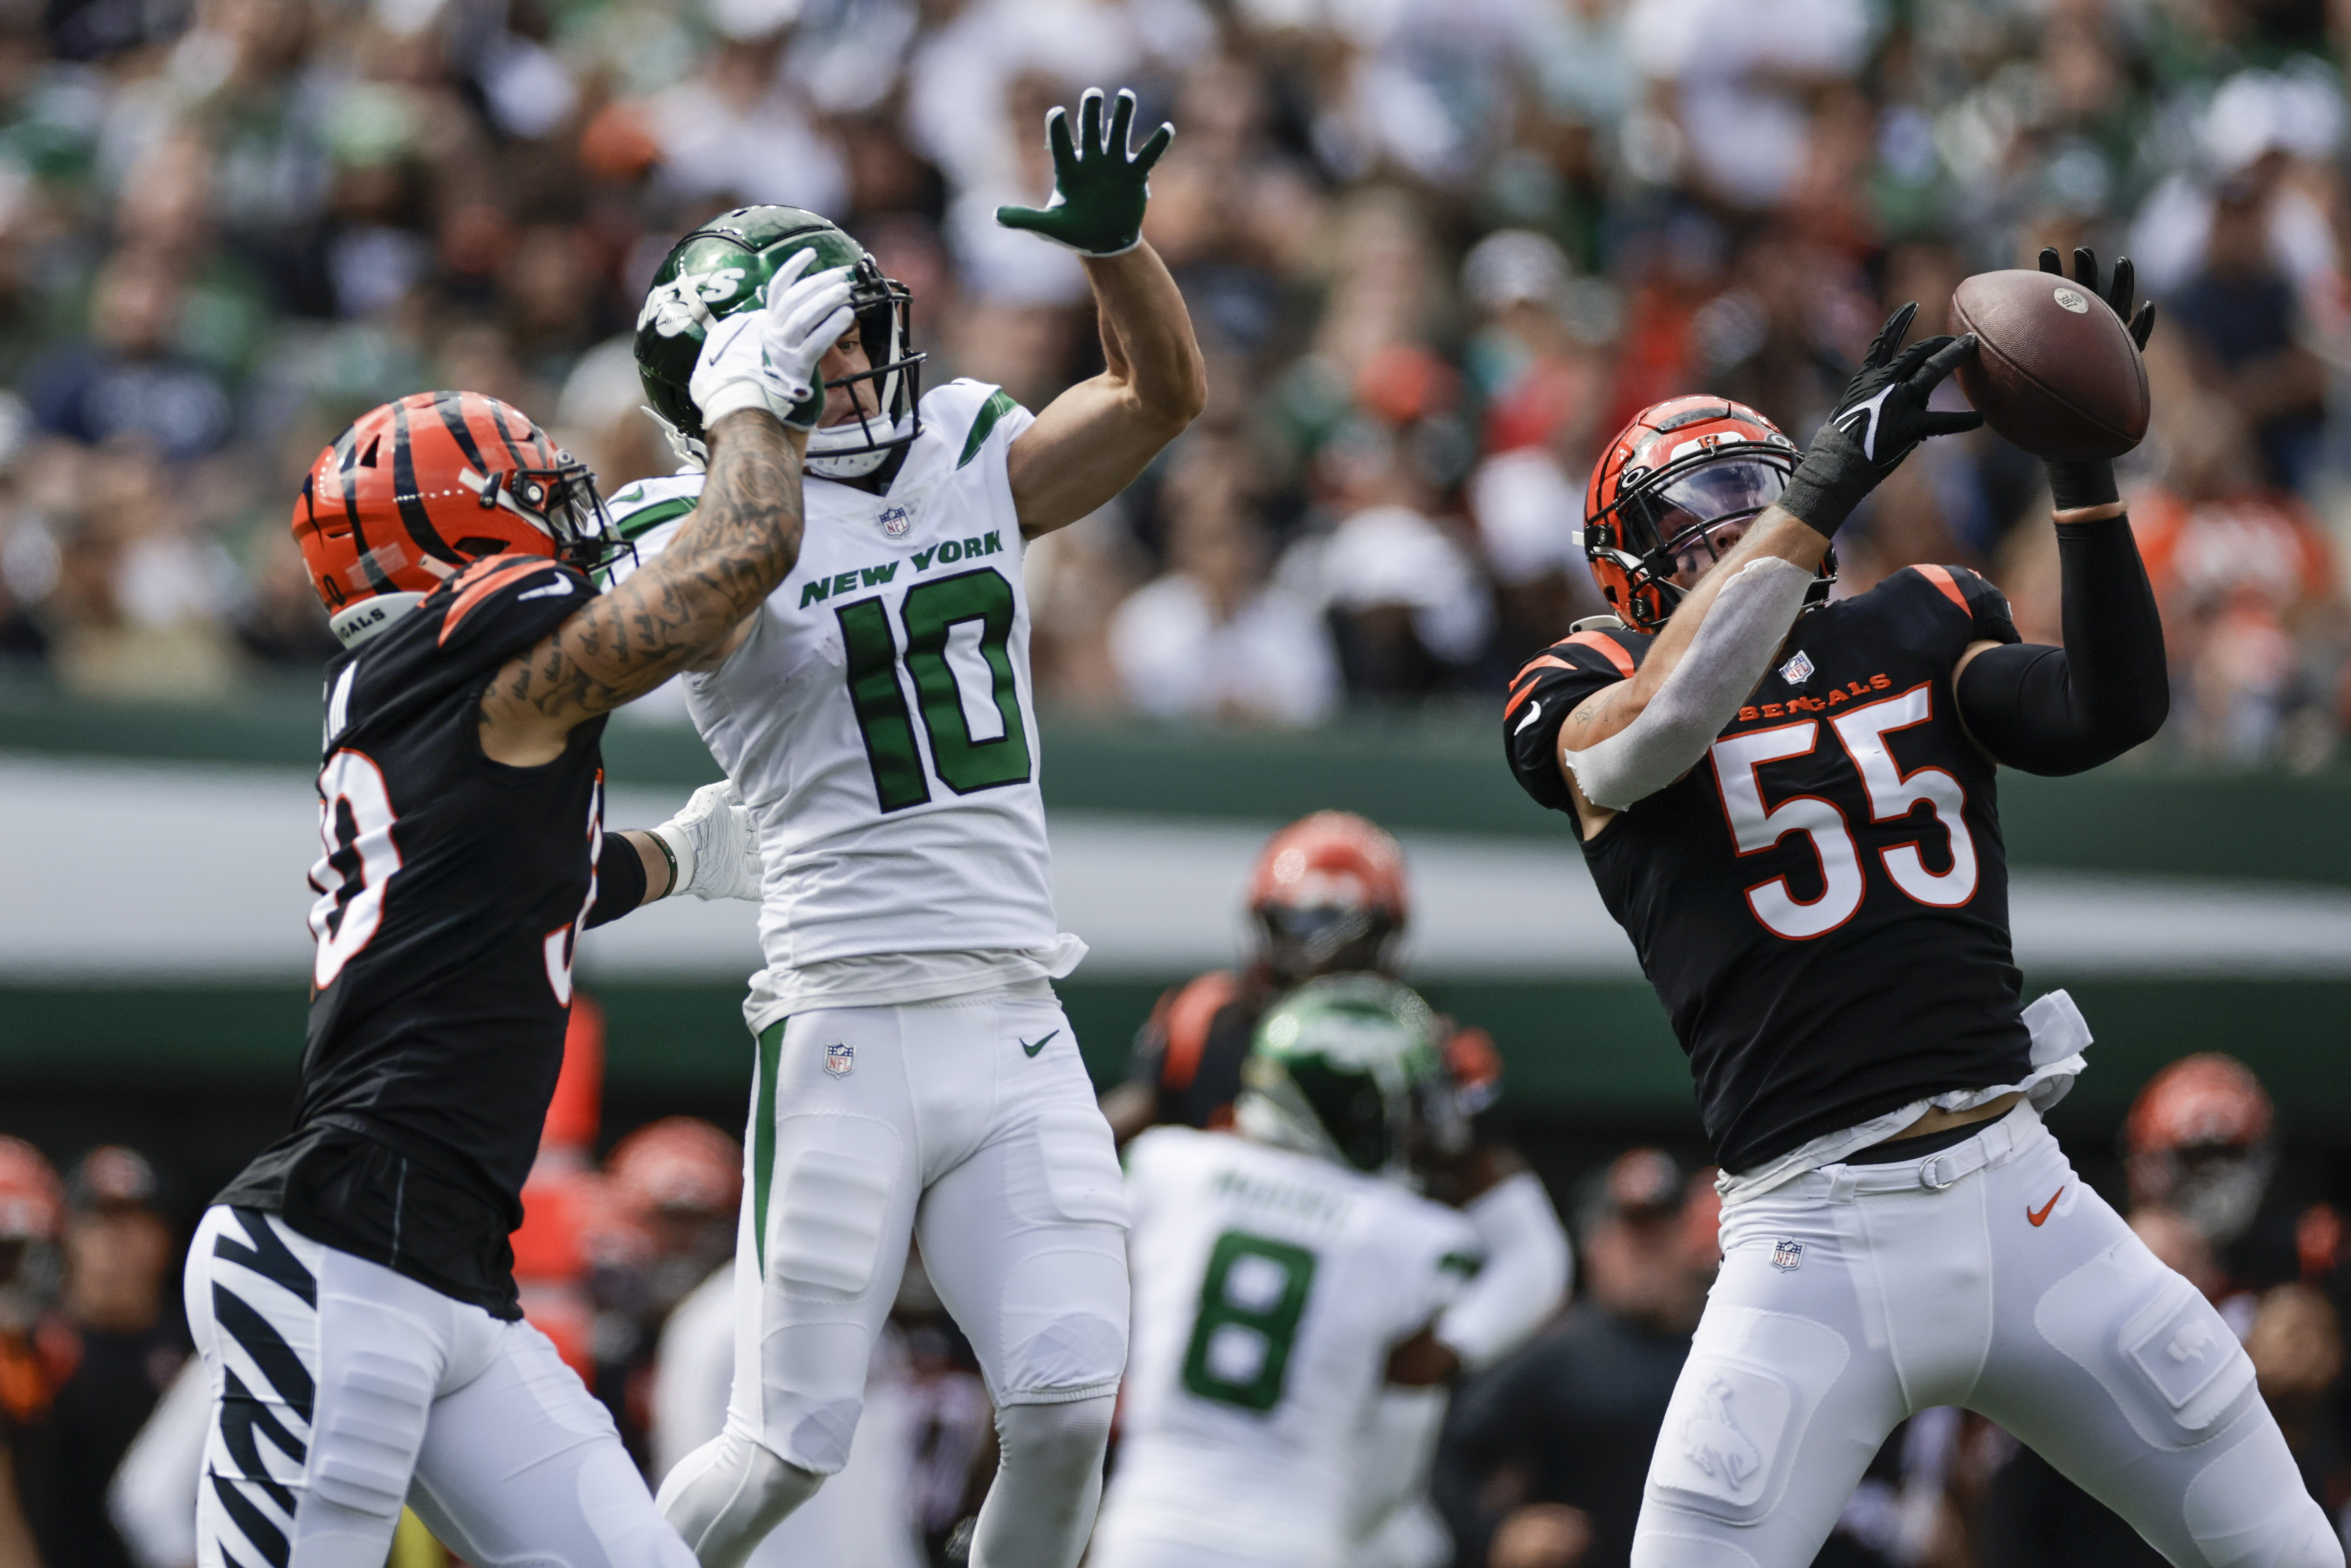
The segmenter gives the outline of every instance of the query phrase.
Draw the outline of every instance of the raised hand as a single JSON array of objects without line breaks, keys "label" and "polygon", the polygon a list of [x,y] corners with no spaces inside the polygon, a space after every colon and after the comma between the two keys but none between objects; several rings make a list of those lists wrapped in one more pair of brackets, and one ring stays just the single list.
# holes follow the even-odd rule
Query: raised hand
[{"label": "raised hand", "polygon": [[1931,411],[1928,405],[1935,388],[1976,350],[1976,337],[1938,335],[1900,347],[1918,308],[1911,301],[1890,316],[1790,481],[1779,505],[1825,536],[1832,536],[1857,504],[1919,444],[1931,437],[1972,430],[1983,424],[1982,415],[1973,411]]},{"label": "raised hand", "polygon": [[[2094,298],[2102,298],[2124,323],[2137,346],[2143,351],[2155,326],[2156,307],[2150,300],[2131,312],[2136,270],[2127,256],[2116,259],[2109,289],[2099,289],[2099,265],[2094,252],[2085,246],[2074,251],[2074,271],[2073,281]],[[2053,511],[2064,512],[2114,506],[2120,501],[2118,486],[2110,460],[2091,460],[2073,462],[2051,461],[2044,465],[2051,486]],[[2038,255],[2040,271],[2062,278],[2065,276],[2058,249],[2044,246]]]},{"label": "raised hand", "polygon": [[[2102,298],[2126,325],[2137,346],[2143,351],[2155,325],[2156,307],[2151,300],[2139,305],[2136,316],[2132,312],[2132,297],[2135,287],[2135,267],[2127,257],[2117,258],[2108,290],[2099,289],[2099,267],[2094,252],[2086,247],[2078,247],[2074,251],[2074,273],[2073,280],[2092,296]],[[2044,246],[2039,254],[2039,270],[2062,278],[2065,276],[2058,249]]]},{"label": "raised hand", "polygon": [[1130,150],[1130,131],[1137,102],[1131,89],[1120,89],[1105,136],[1102,91],[1092,88],[1081,98],[1079,134],[1073,142],[1066,110],[1057,105],[1047,117],[1047,137],[1055,169],[1055,193],[1045,209],[1008,205],[998,207],[996,221],[1006,226],[1030,232],[1089,256],[1112,256],[1132,249],[1140,242],[1140,230],[1148,198],[1147,174],[1174,139],[1174,126],[1164,122],[1139,150]]},{"label": "raised hand", "polygon": [[742,308],[710,327],[687,388],[708,430],[723,415],[751,407],[764,408],[787,426],[810,431],[822,419],[824,391],[816,373],[819,361],[852,324],[850,268],[841,267],[804,276],[816,259],[814,249],[803,248],[786,259],[768,283],[764,303],[758,308]]}]

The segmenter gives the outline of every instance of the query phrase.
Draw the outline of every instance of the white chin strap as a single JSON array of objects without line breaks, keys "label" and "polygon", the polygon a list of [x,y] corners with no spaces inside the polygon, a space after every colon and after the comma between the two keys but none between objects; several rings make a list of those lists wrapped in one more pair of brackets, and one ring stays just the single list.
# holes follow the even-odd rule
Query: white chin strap
[{"label": "white chin strap", "polygon": [[427,595],[413,591],[380,593],[356,602],[330,614],[328,627],[346,650],[357,649],[389,627],[392,623],[421,604]]},{"label": "white chin strap", "polygon": [[641,412],[654,422],[681,465],[682,470],[699,473],[706,470],[707,449],[703,442],[688,436],[659,413],[649,405],[641,405]]},{"label": "white chin strap", "polygon": [[[878,469],[894,448],[866,450],[863,444],[871,438],[868,433],[878,420],[878,415],[863,422],[851,421],[816,430],[809,439],[806,470],[822,478],[851,479],[865,476]],[[892,436],[904,434],[903,423],[890,427]]]}]

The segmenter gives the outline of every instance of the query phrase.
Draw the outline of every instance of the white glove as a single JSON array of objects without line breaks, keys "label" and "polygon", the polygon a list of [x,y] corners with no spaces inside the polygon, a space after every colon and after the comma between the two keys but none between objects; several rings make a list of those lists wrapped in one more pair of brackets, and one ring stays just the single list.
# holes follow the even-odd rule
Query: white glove
[{"label": "white glove", "polygon": [[815,259],[815,251],[805,248],[789,257],[768,283],[764,308],[738,311],[714,325],[707,333],[687,391],[702,415],[705,431],[726,414],[747,408],[762,408],[790,427],[812,430],[823,415],[823,396],[815,371],[820,359],[852,325],[850,268],[842,267],[801,277]]},{"label": "white glove", "polygon": [[756,825],[731,779],[699,788],[678,814],[650,831],[667,846],[677,865],[670,897],[687,893],[705,901],[725,898],[759,900],[762,873]]}]

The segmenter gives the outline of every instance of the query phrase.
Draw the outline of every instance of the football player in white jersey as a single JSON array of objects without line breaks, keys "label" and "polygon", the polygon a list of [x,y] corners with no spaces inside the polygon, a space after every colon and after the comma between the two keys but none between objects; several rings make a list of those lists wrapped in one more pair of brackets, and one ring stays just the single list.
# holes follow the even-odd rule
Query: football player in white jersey
[{"label": "football player in white jersey", "polygon": [[[859,1417],[867,1361],[896,1290],[911,1231],[941,1297],[972,1343],[998,1411],[1001,1467],[977,1525],[971,1560],[983,1568],[1074,1568],[1093,1517],[1127,1330],[1126,1202],[1110,1134],[1050,981],[1073,968],[1084,945],[1059,930],[1051,898],[1021,562],[1027,542],[1104,506],[1189,422],[1206,399],[1203,364],[1180,292],[1140,233],[1149,169],[1174,134],[1168,126],[1130,152],[1133,95],[1121,92],[1105,134],[1102,94],[1086,94],[1075,141],[1063,110],[1048,120],[1058,184],[1051,205],[998,214],[1079,252],[1095,294],[1106,369],[1031,415],[998,387],[957,380],[923,395],[908,332],[909,297],[856,242],[817,214],[772,205],[726,212],[682,239],[661,267],[638,324],[637,356],[649,399],[692,464],[700,420],[681,382],[705,329],[754,306],[771,270],[799,248],[852,272],[855,324],[823,361],[829,406],[810,444],[803,550],[795,571],[685,684],[692,717],[757,820],[764,868],[761,970],[745,1007],[758,1046],[737,1271],[735,1386],[726,1430],[672,1470],[659,1501],[705,1568],[737,1568],[761,1536],[841,1467]],[[617,524],[650,559],[695,503],[701,477],[691,471],[615,497]]]},{"label": "football player in white jersey", "polygon": [[1416,994],[1384,977],[1357,973],[1309,982],[1268,1012],[1247,1063],[1234,1134],[1155,1126],[1127,1145],[1134,1322],[1120,1453],[1090,1560],[1096,1568],[1340,1568],[1358,1524],[1363,1435],[1389,1384],[1443,1375],[1431,1354],[1435,1320],[1479,1266],[1477,1229],[1467,1217],[1410,1191],[1408,1155],[1426,1106],[1440,1102],[1445,1087],[1434,1016]]}]

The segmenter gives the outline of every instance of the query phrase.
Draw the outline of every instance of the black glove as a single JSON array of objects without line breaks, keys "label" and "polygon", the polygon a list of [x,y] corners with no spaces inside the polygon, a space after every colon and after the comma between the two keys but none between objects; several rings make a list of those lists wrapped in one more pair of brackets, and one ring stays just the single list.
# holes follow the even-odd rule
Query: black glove
[{"label": "black glove", "polygon": [[1918,307],[1912,301],[1889,318],[1789,483],[1778,504],[1825,536],[1832,537],[1855,506],[1921,442],[1928,437],[1973,430],[1984,422],[1974,411],[1929,412],[1927,405],[1934,388],[1976,349],[1976,337],[1935,336],[1899,350]]},{"label": "black glove", "polygon": [[[2143,351],[2154,327],[2156,308],[2152,301],[2141,305],[2134,317],[2131,308],[2136,270],[2127,256],[2116,260],[2110,289],[2102,294],[2098,283],[2098,263],[2089,248],[2077,247],[2074,252],[2074,282],[2094,298],[2103,298],[2126,328],[2137,347]],[[2055,511],[2107,505],[2120,500],[2111,461],[2092,460],[2080,462],[2047,461],[2045,465]],[[2038,256],[2041,271],[2063,278],[2064,275],[2059,252],[2053,247],[2043,247]]]}]

